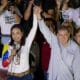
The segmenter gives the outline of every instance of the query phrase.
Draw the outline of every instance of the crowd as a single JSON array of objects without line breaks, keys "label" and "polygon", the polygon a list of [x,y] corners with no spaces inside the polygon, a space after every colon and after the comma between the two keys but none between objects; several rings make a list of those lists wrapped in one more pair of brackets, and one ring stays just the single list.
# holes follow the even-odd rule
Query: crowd
[{"label": "crowd", "polygon": [[2,61],[2,63],[0,63],[3,67],[7,67],[7,72],[8,70],[7,76],[7,80],[80,80],[80,1],[78,0],[0,0],[0,52],[1,50],[0,54]]}]

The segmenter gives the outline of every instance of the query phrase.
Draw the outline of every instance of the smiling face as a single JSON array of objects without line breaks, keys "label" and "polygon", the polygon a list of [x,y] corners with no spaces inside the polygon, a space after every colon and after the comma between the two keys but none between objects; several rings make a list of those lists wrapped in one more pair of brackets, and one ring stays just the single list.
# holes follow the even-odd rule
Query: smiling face
[{"label": "smiling face", "polygon": [[66,30],[59,30],[57,35],[60,42],[63,46],[66,46],[68,42],[70,35],[70,33]]},{"label": "smiling face", "polygon": [[13,28],[11,34],[12,34],[12,38],[15,42],[20,43],[21,43],[21,40],[23,36],[23,31],[22,33],[20,29],[16,27],[17,28]]}]

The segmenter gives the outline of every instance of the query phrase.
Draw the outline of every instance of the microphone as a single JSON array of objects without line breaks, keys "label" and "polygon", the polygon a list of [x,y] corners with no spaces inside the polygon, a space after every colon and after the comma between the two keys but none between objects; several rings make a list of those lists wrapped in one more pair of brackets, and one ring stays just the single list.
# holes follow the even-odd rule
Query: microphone
[{"label": "microphone", "polygon": [[20,44],[19,44],[16,42],[14,42],[13,49],[16,49],[17,51],[18,52],[20,48]]}]

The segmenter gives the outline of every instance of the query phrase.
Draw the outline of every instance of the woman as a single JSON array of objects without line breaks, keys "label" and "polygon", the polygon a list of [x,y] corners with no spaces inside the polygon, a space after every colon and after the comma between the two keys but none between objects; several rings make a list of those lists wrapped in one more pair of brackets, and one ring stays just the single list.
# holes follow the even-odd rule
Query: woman
[{"label": "woman", "polygon": [[3,51],[3,58],[1,59],[3,59],[2,63],[4,67],[8,66],[8,80],[32,80],[32,75],[30,71],[29,60],[29,53],[32,42],[36,33],[37,27],[37,19],[35,15],[34,13],[33,18],[33,26],[28,35],[25,40],[24,32],[21,25],[19,24],[14,25],[11,29],[11,36],[12,38],[10,43],[5,45]]}]

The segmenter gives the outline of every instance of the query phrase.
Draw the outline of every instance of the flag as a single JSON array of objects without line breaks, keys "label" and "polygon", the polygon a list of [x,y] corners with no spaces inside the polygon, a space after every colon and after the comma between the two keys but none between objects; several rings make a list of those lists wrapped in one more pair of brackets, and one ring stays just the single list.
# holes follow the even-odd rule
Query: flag
[{"label": "flag", "polygon": [[9,57],[9,53],[8,48],[9,50],[9,45],[7,44],[5,44],[3,48],[2,55],[2,63],[3,67],[7,67],[8,66],[10,62],[8,58]]}]

